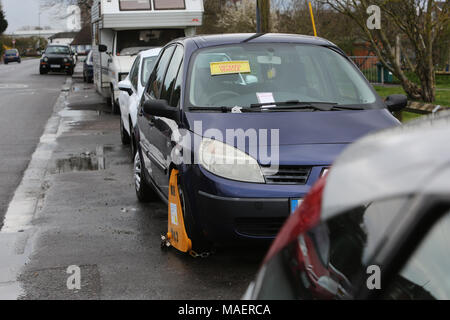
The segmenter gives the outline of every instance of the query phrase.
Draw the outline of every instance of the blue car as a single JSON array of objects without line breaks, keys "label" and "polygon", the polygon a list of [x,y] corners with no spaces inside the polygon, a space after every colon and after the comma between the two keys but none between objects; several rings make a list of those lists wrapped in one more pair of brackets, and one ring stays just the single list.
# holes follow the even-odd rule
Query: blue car
[{"label": "blue car", "polygon": [[160,198],[167,202],[174,191],[169,186],[169,178],[175,173],[186,231],[196,252],[202,252],[214,245],[244,244],[272,240],[286,220],[297,207],[313,185],[327,170],[339,154],[351,143],[367,133],[400,124],[391,113],[406,107],[406,96],[390,96],[385,102],[380,98],[359,70],[337,46],[321,38],[296,35],[270,34],[227,34],[190,37],[174,40],[164,47],[152,72],[138,110],[138,119],[134,134],[137,151],[134,166],[136,192],[139,200],[146,201]]},{"label": "blue car", "polygon": [[3,59],[5,64],[7,64],[11,62],[16,62],[20,64],[21,62],[21,58],[18,50],[16,49],[10,49],[5,51]]}]

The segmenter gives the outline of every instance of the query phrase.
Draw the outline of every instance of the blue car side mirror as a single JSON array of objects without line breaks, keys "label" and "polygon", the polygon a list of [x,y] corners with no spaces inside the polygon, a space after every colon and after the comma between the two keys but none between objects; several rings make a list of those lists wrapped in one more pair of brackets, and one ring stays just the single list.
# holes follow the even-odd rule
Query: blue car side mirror
[{"label": "blue car side mirror", "polygon": [[179,112],[178,108],[173,107],[168,105],[168,102],[165,100],[155,100],[149,99],[144,102],[143,106],[143,110],[144,114],[149,115],[168,118],[173,120],[178,121]]},{"label": "blue car side mirror", "polygon": [[397,112],[402,110],[407,107],[408,102],[407,98],[405,95],[397,94],[393,94],[395,95],[391,95],[386,98],[385,103],[390,112]]}]

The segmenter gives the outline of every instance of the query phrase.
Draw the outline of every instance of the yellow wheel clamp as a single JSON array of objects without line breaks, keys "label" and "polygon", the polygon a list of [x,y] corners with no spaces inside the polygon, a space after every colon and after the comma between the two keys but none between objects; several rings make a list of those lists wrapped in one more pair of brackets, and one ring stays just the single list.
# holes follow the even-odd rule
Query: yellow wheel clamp
[{"label": "yellow wheel clamp", "polygon": [[178,187],[178,178],[179,170],[172,170],[169,182],[168,217],[168,232],[166,236],[162,236],[162,247],[166,247],[171,246],[182,252],[190,253],[192,249],[192,243],[187,234],[184,221],[183,211],[183,207],[181,203]]}]

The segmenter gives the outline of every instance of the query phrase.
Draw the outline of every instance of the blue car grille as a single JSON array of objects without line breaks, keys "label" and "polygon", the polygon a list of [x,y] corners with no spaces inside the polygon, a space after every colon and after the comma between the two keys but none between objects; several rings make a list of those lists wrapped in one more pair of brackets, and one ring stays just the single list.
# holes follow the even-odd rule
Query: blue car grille
[{"label": "blue car grille", "polygon": [[262,170],[267,184],[290,185],[305,185],[307,182],[312,169],[311,167],[297,166],[279,166],[278,171],[274,171],[268,167],[263,167]]}]

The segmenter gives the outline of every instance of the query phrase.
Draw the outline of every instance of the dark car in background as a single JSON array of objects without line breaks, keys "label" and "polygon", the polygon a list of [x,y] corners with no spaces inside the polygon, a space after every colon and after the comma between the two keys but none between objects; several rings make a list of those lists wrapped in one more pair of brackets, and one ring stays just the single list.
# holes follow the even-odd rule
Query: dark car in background
[{"label": "dark car in background", "polygon": [[249,287],[244,299],[394,299],[399,300],[450,299],[450,149],[446,147],[450,133],[450,112],[443,113],[438,118],[425,118],[394,129],[388,129],[361,139],[344,151],[324,178],[313,187],[301,206],[283,227],[272,246],[255,280]]},{"label": "dark car in background", "polygon": [[4,64],[9,64],[7,63],[14,62],[21,63],[21,59],[19,51],[16,49],[9,49],[5,51],[3,58]]},{"label": "dark car in background", "polygon": [[70,75],[73,75],[75,64],[75,58],[70,46],[64,45],[49,45],[46,49],[40,61],[40,74],[46,74],[49,72],[64,72]]},{"label": "dark car in background", "polygon": [[93,81],[93,54],[90,50],[86,57],[83,64],[83,78],[84,82],[92,83]]},{"label": "dark car in background", "polygon": [[[138,119],[135,134],[138,150],[135,160],[135,181],[137,195],[141,201],[158,195],[167,202],[171,172],[176,169],[187,228],[193,247],[207,248],[211,244],[228,245],[271,241],[311,187],[347,146],[365,134],[400,124],[389,111],[406,106],[406,97],[392,96],[386,103],[381,99],[345,53],[329,41],[320,38],[295,35],[271,34],[226,34],[177,39],[168,44],[162,51],[149,80],[138,110]],[[180,136],[192,142],[178,150]],[[228,135],[241,132],[241,136],[228,139]],[[258,136],[256,143],[248,142]]]}]

